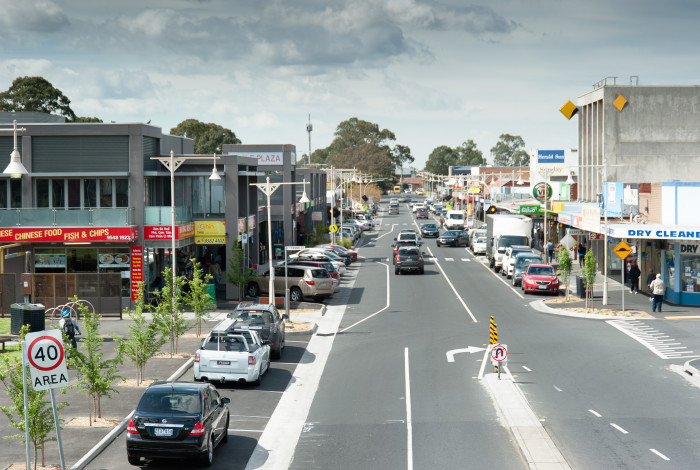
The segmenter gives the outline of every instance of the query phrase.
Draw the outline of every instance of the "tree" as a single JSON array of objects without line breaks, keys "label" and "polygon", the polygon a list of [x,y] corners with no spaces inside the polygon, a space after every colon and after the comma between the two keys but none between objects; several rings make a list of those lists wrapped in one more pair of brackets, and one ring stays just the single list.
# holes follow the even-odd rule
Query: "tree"
[{"label": "tree", "polygon": [[76,367],[78,380],[77,385],[83,393],[87,393],[88,397],[89,423],[92,425],[94,409],[96,417],[101,418],[101,399],[104,395],[111,398],[111,393],[117,390],[112,383],[117,379],[125,380],[123,376],[117,375],[117,366],[122,362],[121,356],[111,359],[103,359],[102,345],[103,339],[99,335],[99,324],[101,315],[93,312],[85,305],[79,302],[76,295],[69,300],[76,303],[77,308],[83,316],[83,327],[84,335],[82,343],[84,347],[79,351],[74,351],[70,358],[70,363]]},{"label": "tree", "polygon": [[[0,379],[3,383],[11,401],[11,406],[1,406],[0,410],[7,416],[10,425],[21,432],[5,437],[24,440],[25,432],[22,362],[19,358],[10,359],[5,355],[1,355],[0,360]],[[41,465],[44,466],[44,447],[46,442],[55,441],[56,437],[48,438],[49,434],[55,430],[52,407],[47,399],[45,390],[37,391],[31,386],[27,386],[28,421],[29,427],[28,431],[29,437],[34,449],[34,466],[36,470],[38,449],[42,451]],[[29,325],[23,325],[20,334],[22,341],[29,331]],[[59,402],[56,407],[59,411],[69,404],[66,402]],[[28,366],[26,370],[27,377],[31,376]]]},{"label": "tree", "polygon": [[182,293],[186,281],[181,277],[177,277],[173,287],[173,278],[171,268],[165,268],[162,274],[165,284],[161,291],[156,291],[155,294],[158,304],[153,310],[153,320],[157,328],[167,340],[169,344],[171,357],[177,353],[178,343],[178,338],[188,330],[189,324],[184,317],[183,302],[183,297]]},{"label": "tree", "polygon": [[38,112],[47,113],[57,112],[59,114],[65,116],[70,120],[76,119],[76,115],[70,107],[70,101],[61,91],[56,88],[48,81],[42,77],[36,76],[17,77],[13,82],[9,89],[4,92],[0,93],[0,111]]},{"label": "tree", "polygon": [[495,146],[491,148],[491,153],[494,158],[494,166],[525,166],[529,165],[529,155],[524,151],[525,144],[524,140],[519,136],[515,136],[508,134],[501,134],[499,140]]},{"label": "tree", "polygon": [[238,290],[238,300],[241,301],[244,288],[248,283],[256,279],[257,275],[252,268],[247,266],[247,260],[239,244],[235,242],[231,248],[232,256],[229,260],[229,269],[225,272],[228,282],[237,286]]},{"label": "tree", "polygon": [[363,144],[373,144],[377,146],[383,146],[388,150],[387,141],[394,141],[396,138],[393,132],[386,129],[380,130],[378,124],[372,123],[354,117],[342,122],[338,125],[334,134],[335,137],[329,148],[333,154],[337,154],[348,148],[359,146]]},{"label": "tree", "polygon": [[455,152],[458,154],[457,165],[470,165],[477,166],[486,165],[487,162],[482,153],[477,147],[476,143],[471,139],[469,139],[461,144],[461,145],[455,148]]},{"label": "tree", "polygon": [[391,151],[391,159],[394,166],[398,168],[402,168],[407,163],[411,163],[415,161],[415,158],[411,155],[411,151],[409,147],[397,144]]},{"label": "tree", "polygon": [[198,154],[214,154],[224,144],[239,144],[242,142],[236,136],[234,132],[217,124],[211,123],[204,123],[194,119],[186,119],[170,130],[170,134],[181,136],[185,135],[189,138],[194,138],[194,151]]},{"label": "tree", "polygon": [[135,363],[137,371],[137,385],[143,382],[145,375],[145,368],[148,361],[157,354],[159,349],[166,341],[164,336],[160,335],[157,327],[154,321],[148,321],[144,315],[145,304],[144,301],[144,283],[139,281],[137,298],[134,309],[124,309],[133,322],[129,327],[130,336],[124,338],[118,337],[114,338],[118,345],[117,351],[120,356],[126,356]]},{"label": "tree", "polygon": [[565,245],[560,245],[558,249],[558,269],[564,281],[566,292],[566,299],[569,300],[569,285],[570,275],[572,271],[572,260],[568,249]]},{"label": "tree", "polygon": [[458,160],[459,156],[455,150],[447,146],[439,146],[432,151],[425,166],[426,171],[434,174],[447,175],[450,167],[458,164]]},{"label": "tree", "polygon": [[84,123],[103,123],[103,120],[96,117],[82,117],[78,116],[70,122],[79,123],[77,122]]},{"label": "tree", "polygon": [[367,143],[347,148],[329,158],[328,163],[336,167],[345,168],[352,168],[380,177],[386,177],[393,176],[395,168],[388,150],[373,143]]},{"label": "tree", "polygon": [[202,329],[202,320],[208,317],[211,312],[216,308],[216,302],[209,294],[208,284],[212,281],[213,276],[209,274],[205,274],[201,264],[196,259],[192,259],[193,267],[193,274],[192,279],[188,282],[189,288],[189,292],[184,293],[184,301],[191,306],[194,311],[196,326],[196,336],[199,337]]},{"label": "tree", "polygon": [[585,304],[586,308],[593,308],[593,287],[597,273],[597,260],[592,250],[588,250],[584,258],[584,266],[581,270],[581,274],[586,294]]},{"label": "tree", "polygon": [[311,164],[326,164],[330,155],[330,147],[327,148],[323,148],[314,150],[311,155]]}]

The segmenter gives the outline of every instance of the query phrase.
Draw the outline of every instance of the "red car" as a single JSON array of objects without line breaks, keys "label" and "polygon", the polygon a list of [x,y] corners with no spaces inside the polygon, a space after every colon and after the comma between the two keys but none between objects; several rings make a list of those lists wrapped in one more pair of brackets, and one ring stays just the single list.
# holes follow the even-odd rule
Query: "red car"
[{"label": "red car", "polygon": [[350,255],[351,262],[356,262],[357,260],[358,255],[356,251],[347,249],[344,247],[339,245],[335,245],[328,243],[330,244],[320,244],[316,246],[321,247],[327,247],[332,249],[338,253],[345,253],[349,255]]},{"label": "red car", "polygon": [[555,294],[558,294],[560,285],[556,270],[551,265],[535,264],[531,264],[523,275],[522,278],[521,288],[526,294],[532,292],[543,292]]},{"label": "red car", "polygon": [[428,213],[427,209],[418,209],[416,212],[416,219],[428,219]]}]

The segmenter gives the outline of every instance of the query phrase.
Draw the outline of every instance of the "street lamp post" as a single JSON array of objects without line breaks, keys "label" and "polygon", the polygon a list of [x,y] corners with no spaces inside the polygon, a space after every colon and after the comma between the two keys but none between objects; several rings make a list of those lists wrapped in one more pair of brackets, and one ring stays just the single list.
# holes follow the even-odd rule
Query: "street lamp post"
[{"label": "street lamp post", "polygon": [[[275,294],[274,281],[273,253],[272,246],[272,225],[271,204],[270,197],[281,185],[307,184],[305,180],[303,182],[286,182],[270,183],[270,179],[268,175],[265,183],[250,183],[251,186],[255,186],[265,194],[267,199],[267,213],[268,225],[267,229],[268,235],[268,244],[269,278],[269,304],[274,305]],[[299,202],[308,203],[310,201],[304,192]]]},{"label": "street lamp post", "polygon": [[545,254],[545,259],[547,259],[547,253],[545,253],[546,247],[547,242],[548,244],[547,223],[547,208],[549,196],[548,190],[549,186],[549,174],[555,171],[555,168],[544,168],[537,171],[545,176],[545,186],[543,202],[544,204],[544,234],[543,245],[542,249]]},{"label": "street lamp post", "polygon": [[14,137],[14,145],[13,150],[11,153],[11,158],[10,162],[3,172],[3,174],[7,174],[11,175],[11,178],[19,178],[23,175],[29,174],[28,172],[21,162],[21,156],[18,150],[17,141],[17,133],[26,131],[26,128],[17,128],[17,120],[14,120],[13,129],[0,129],[0,132],[12,132]]},{"label": "street lamp post", "polygon": [[151,157],[151,160],[157,160],[169,170],[171,175],[171,251],[172,273],[172,294],[174,300],[176,281],[176,258],[175,254],[176,242],[175,194],[175,172],[186,160],[209,160],[213,158],[214,162],[214,168],[209,179],[215,181],[221,179],[216,168],[216,160],[221,158],[215,155],[211,156],[191,155],[175,155],[172,149],[169,157]]}]

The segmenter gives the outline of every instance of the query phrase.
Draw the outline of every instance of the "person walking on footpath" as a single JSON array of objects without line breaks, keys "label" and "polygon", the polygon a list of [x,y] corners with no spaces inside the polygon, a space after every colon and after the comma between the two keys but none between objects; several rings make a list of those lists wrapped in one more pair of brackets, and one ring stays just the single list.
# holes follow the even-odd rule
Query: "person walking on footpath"
[{"label": "person walking on footpath", "polygon": [[579,243],[578,248],[578,258],[580,267],[583,268],[585,263],[585,255],[587,250],[584,244],[583,243]]},{"label": "person walking on footpath", "polygon": [[552,241],[549,241],[547,244],[546,248],[547,252],[548,263],[552,264],[552,260],[554,251],[554,245]]},{"label": "person walking on footpath", "polygon": [[652,311],[656,312],[658,306],[658,311],[661,312],[662,308],[663,299],[665,292],[665,283],[662,281],[660,273],[657,273],[654,281],[650,284],[650,288],[652,292],[653,296]]},{"label": "person walking on footpath", "polygon": [[656,276],[654,272],[650,269],[647,276],[645,284],[650,290],[650,294],[651,292],[651,284],[655,278]]},{"label": "person walking on footpath", "polygon": [[641,272],[636,262],[633,262],[630,269],[629,274],[630,286],[630,290],[633,294],[639,292],[639,279]]},{"label": "person walking on footpath", "polygon": [[218,290],[220,283],[222,271],[220,266],[218,263],[217,259],[214,259],[209,266],[208,272],[212,276],[213,282],[215,286],[215,290]]},{"label": "person walking on footpath", "polygon": [[70,311],[66,309],[62,313],[62,317],[59,323],[59,327],[65,336],[66,335],[71,341],[72,347],[77,350],[77,341],[75,337],[76,335],[80,335],[82,334],[79,328],[76,320],[70,317]]}]

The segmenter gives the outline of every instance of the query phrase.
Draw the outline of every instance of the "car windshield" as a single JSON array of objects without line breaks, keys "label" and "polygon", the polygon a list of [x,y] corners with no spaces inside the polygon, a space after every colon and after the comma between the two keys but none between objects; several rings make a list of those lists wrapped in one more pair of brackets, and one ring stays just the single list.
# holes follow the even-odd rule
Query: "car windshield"
[{"label": "car windshield", "polygon": [[555,273],[553,268],[551,267],[536,267],[538,266],[533,267],[531,266],[527,272],[530,275],[554,275]]},{"label": "car windshield", "polygon": [[424,223],[423,228],[428,229],[435,229],[438,227],[434,224],[425,224]]},{"label": "car windshield", "polygon": [[152,391],[146,391],[139,402],[137,409],[138,412],[142,412],[165,415],[176,414],[197,414],[201,413],[201,401],[198,393],[175,392],[171,390],[158,391],[154,390]]},{"label": "car windshield", "polygon": [[448,217],[450,219],[456,220],[460,220],[464,218],[462,214],[452,213],[454,214],[449,214]]},{"label": "car windshield", "polygon": [[499,239],[498,247],[500,252],[501,247],[505,251],[506,248],[515,245],[527,245],[527,237],[521,236],[504,236]]},{"label": "car windshield", "polygon": [[244,345],[239,338],[225,337],[227,336],[212,335],[208,341],[203,346],[204,350],[214,351],[237,352],[242,352],[246,350]]},{"label": "car windshield", "polygon": [[485,244],[486,242],[486,238],[482,237],[477,239],[477,243],[482,244],[482,243]]},{"label": "car windshield", "polygon": [[270,312],[265,310],[242,309],[240,310],[234,310],[232,317],[239,321],[253,323],[272,323],[272,316]]},{"label": "car windshield", "polygon": [[443,233],[443,237],[453,237],[457,236],[457,232],[453,231],[448,231]]}]

